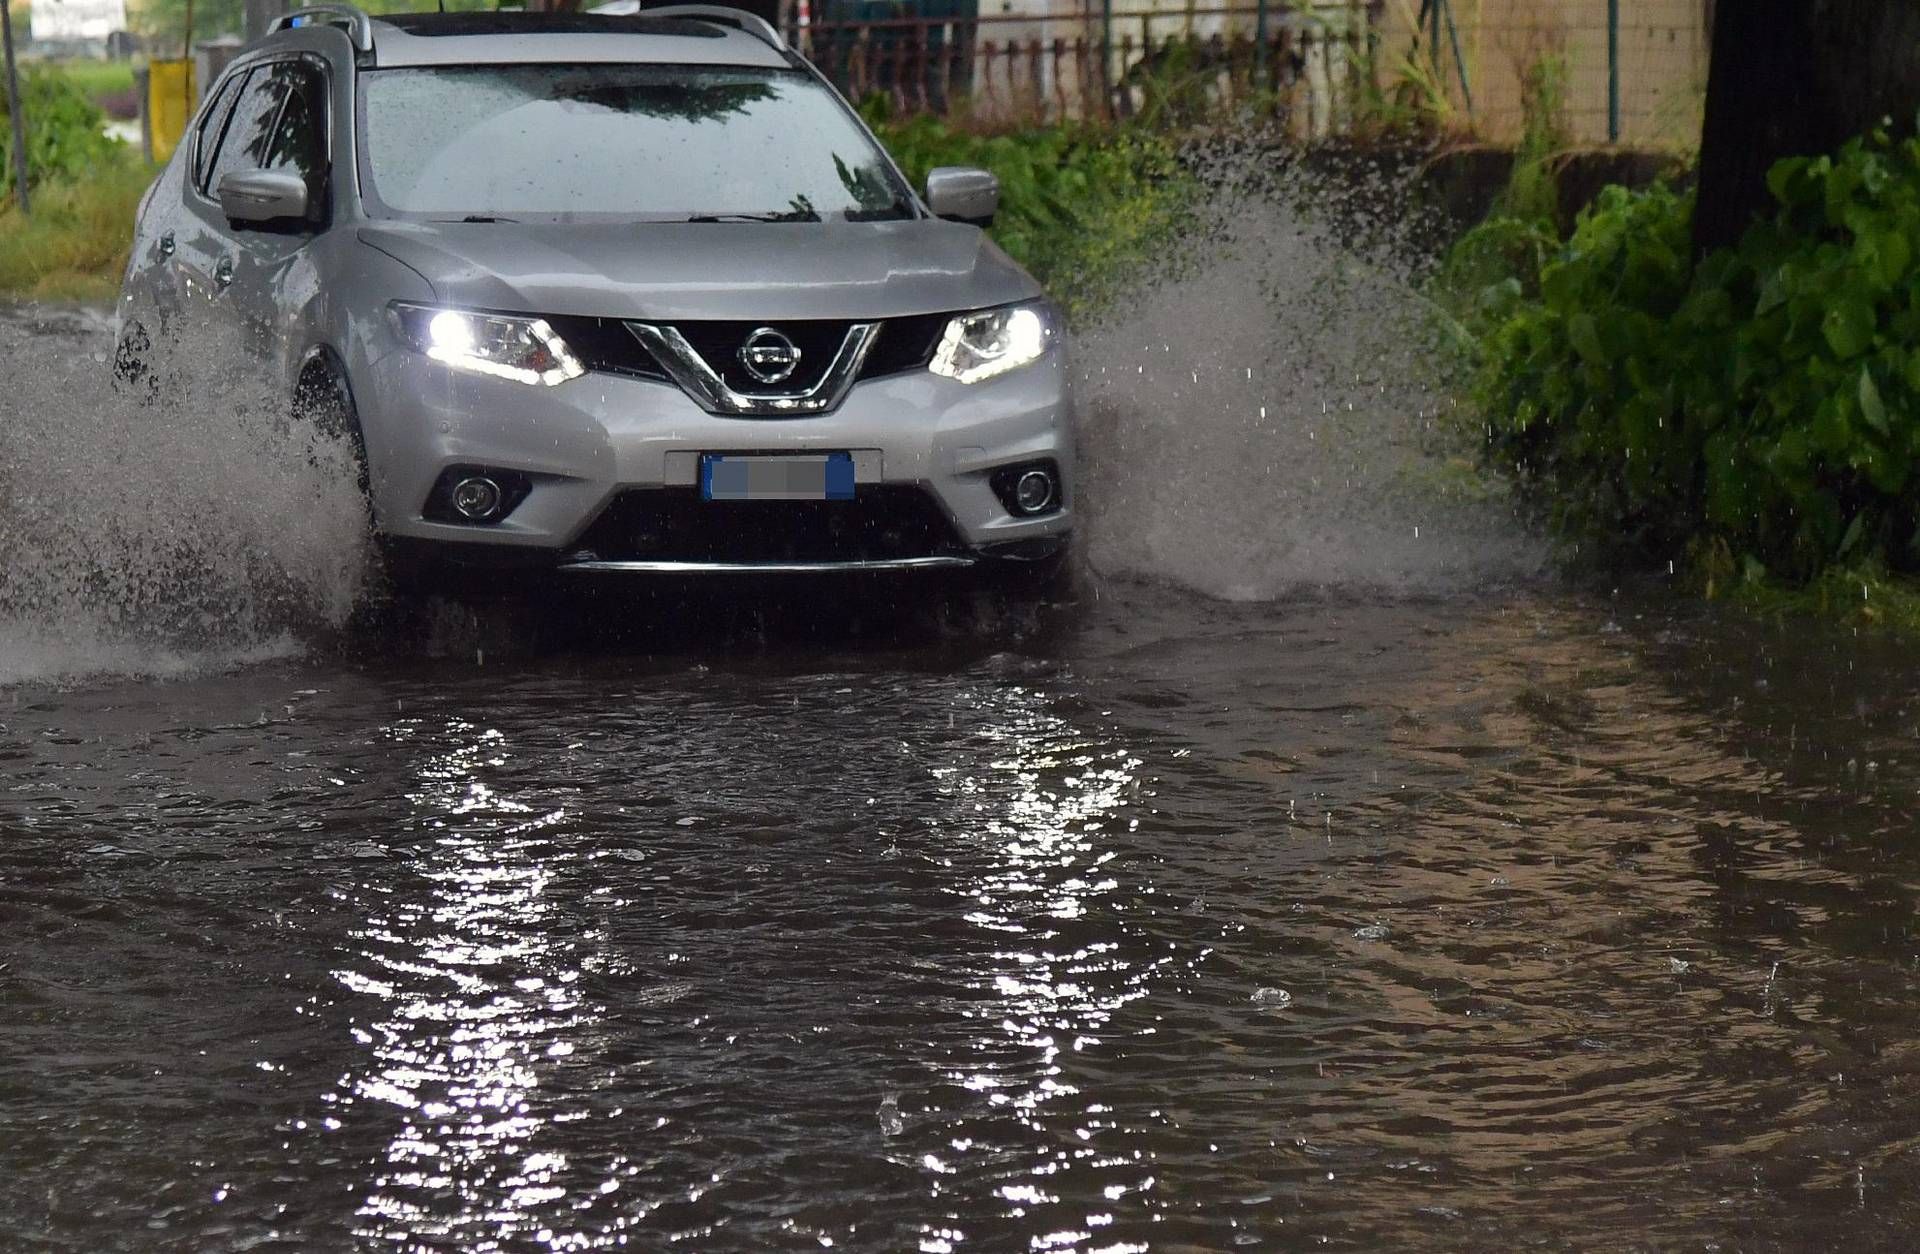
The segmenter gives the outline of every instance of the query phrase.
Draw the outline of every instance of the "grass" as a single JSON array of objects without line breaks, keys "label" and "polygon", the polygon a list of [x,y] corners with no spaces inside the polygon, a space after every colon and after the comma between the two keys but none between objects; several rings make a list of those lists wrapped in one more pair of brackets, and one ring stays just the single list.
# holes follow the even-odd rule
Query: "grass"
[{"label": "grass", "polygon": [[101,167],[84,179],[51,181],[33,189],[31,216],[22,215],[15,201],[0,203],[0,294],[29,299],[107,303],[114,301],[128,257],[136,208],[155,171],[131,154]]},{"label": "grass", "polygon": [[131,91],[134,86],[134,66],[128,61],[90,60],[69,60],[45,63],[47,68],[55,70],[74,84],[91,100]]},{"label": "grass", "polygon": [[1754,565],[1741,570],[1723,544],[1694,555],[1693,578],[1708,599],[1725,601],[1757,616],[1772,619],[1805,618],[1882,631],[1905,638],[1920,638],[1920,576],[1892,572],[1872,563],[1830,568],[1806,584],[1789,584],[1768,575]]}]

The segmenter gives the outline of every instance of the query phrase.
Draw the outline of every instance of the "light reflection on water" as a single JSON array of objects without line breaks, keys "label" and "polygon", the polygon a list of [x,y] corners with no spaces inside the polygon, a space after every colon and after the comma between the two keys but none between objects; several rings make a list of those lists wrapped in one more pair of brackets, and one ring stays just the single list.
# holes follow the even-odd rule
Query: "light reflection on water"
[{"label": "light reflection on water", "polygon": [[[397,1122],[359,1214],[359,1237],[483,1249],[527,1239],[558,1250],[614,1246],[657,1205],[643,1198],[608,1199],[633,1172],[620,1155],[598,1176],[570,1171],[567,1124],[602,1116],[595,1090],[543,1092],[543,1077],[561,1058],[577,1078],[604,1018],[582,999],[579,949],[601,935],[589,925],[576,943],[555,934],[579,927],[578,902],[556,911],[553,864],[581,858],[563,843],[569,816],[564,808],[540,814],[480,776],[508,765],[514,751],[503,732],[455,719],[426,738],[437,747],[417,768],[414,828],[431,838],[404,853],[423,899],[367,884],[355,900],[368,914],[350,934],[362,962],[332,973],[342,986],[386,1008],[351,1034],[367,1056],[326,1098],[340,1124],[371,1102]],[[930,1201],[949,1191],[942,1178],[984,1172],[1008,1222],[1061,1200],[1048,1186],[1073,1169],[1117,1174],[1105,1197],[1148,1193],[1153,1181],[1134,1156],[1102,1156],[1085,1144],[1101,1120],[1060,1066],[1061,1052],[1098,1048],[1114,1011],[1143,995],[1171,957],[1127,961],[1114,941],[1077,942],[1064,930],[1096,907],[1121,907],[1102,836],[1136,788],[1140,758],[1077,730],[1048,709],[1046,693],[1021,687],[960,689],[951,694],[980,760],[926,770],[949,811],[926,822],[923,840],[962,856],[943,860],[957,872],[941,891],[965,906],[964,921],[988,933],[987,962],[959,997],[966,1044],[940,1081],[983,1102],[979,1131],[907,1160],[925,1173]],[[1113,1220],[1109,1205],[1054,1233],[1049,1246],[1076,1245]],[[960,1218],[920,1227],[920,1248],[940,1251],[966,1239]],[[395,748],[420,747],[420,719],[384,729]],[[928,1109],[907,1110],[893,1136],[926,1121]],[[628,1120],[622,1133],[645,1143],[645,1124]],[[676,1234],[698,1240],[716,1230],[699,1224]],[[887,1094],[881,1111],[899,1112],[898,1096]]]},{"label": "light reflection on water", "polygon": [[[978,1035],[945,1078],[966,1092],[984,1095],[993,1114],[1018,1125],[1012,1136],[996,1137],[990,1120],[980,1134],[948,1139],[945,1156],[930,1151],[923,1159],[929,1173],[992,1180],[991,1193],[1006,1204],[1005,1219],[1018,1222],[1036,1207],[1059,1208],[1058,1186],[1066,1172],[1089,1171],[1132,1180],[1106,1188],[1145,1193],[1152,1185],[1133,1159],[1104,1156],[1088,1144],[1101,1110],[1073,1083],[1060,1063],[1063,1052],[1098,1048],[1115,1011],[1143,996],[1169,958],[1127,962],[1117,941],[1079,941],[1071,925],[1098,909],[1108,925],[1126,930],[1126,907],[1107,865],[1117,856],[1103,838],[1135,789],[1141,758],[1083,733],[1044,708],[1042,694],[1016,686],[966,694],[962,705],[980,719],[989,754],[981,767],[933,767],[932,773],[970,821],[960,839],[978,841],[991,854],[975,876],[950,890],[967,905],[966,921],[987,932],[995,971],[979,986],[980,1004],[964,1012]],[[1075,1225],[1052,1230],[1042,1241],[1046,1249],[1080,1245],[1113,1220],[1111,1207],[1082,1211]],[[961,1227],[924,1229],[920,1249],[946,1252],[967,1235]],[[1062,1127],[1076,1123],[1072,1136],[1059,1135]]]},{"label": "light reflection on water", "polygon": [[[555,1249],[588,1249],[605,1234],[551,1227],[555,1204],[567,1199],[568,1153],[552,1127],[569,1116],[536,1111],[532,1100],[548,1060],[570,1059],[595,1019],[580,999],[576,948],[556,936],[547,832],[565,823],[565,810],[539,815],[475,777],[480,766],[503,766],[510,751],[503,733],[456,720],[440,734],[459,747],[428,757],[419,770],[419,789],[408,795],[431,839],[411,870],[428,894],[422,901],[379,892],[369,901],[366,923],[350,933],[364,965],[334,972],[342,986],[385,1003],[388,1013],[351,1032],[368,1053],[366,1067],[348,1073],[328,1099],[348,1119],[357,1103],[377,1103],[398,1112],[398,1125],[359,1211],[358,1236],[484,1249],[525,1234]],[[415,726],[389,728],[397,746],[412,742]],[[599,1185],[607,1193],[619,1186],[612,1175]]]}]

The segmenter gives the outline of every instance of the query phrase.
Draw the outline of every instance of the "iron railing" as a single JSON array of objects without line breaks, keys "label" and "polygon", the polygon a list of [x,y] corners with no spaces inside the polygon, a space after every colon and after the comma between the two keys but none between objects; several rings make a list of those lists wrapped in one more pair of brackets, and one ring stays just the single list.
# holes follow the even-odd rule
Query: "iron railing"
[{"label": "iron railing", "polygon": [[1317,135],[1339,130],[1368,85],[1385,0],[1275,0],[1269,4],[1118,14],[1088,11],[1061,14],[900,18],[816,23],[793,31],[790,37],[852,100],[888,95],[897,110],[964,114],[977,121],[1004,123],[1160,116],[1167,120],[1214,115],[1224,106],[1256,105],[1286,118],[1302,133]]}]

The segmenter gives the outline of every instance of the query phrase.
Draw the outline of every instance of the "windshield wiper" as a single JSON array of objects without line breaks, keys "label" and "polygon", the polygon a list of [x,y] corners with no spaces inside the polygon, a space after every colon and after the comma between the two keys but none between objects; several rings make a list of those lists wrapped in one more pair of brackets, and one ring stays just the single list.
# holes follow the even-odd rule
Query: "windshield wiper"
[{"label": "windshield wiper", "polygon": [[760,223],[795,222],[818,222],[822,220],[816,211],[809,209],[798,209],[765,213],[717,213],[692,215],[682,220],[691,223],[751,222]]},{"label": "windshield wiper", "polygon": [[[512,217],[486,214],[470,214],[456,220],[461,223],[516,223],[521,220]],[[439,219],[439,221],[455,221],[455,219]]]}]

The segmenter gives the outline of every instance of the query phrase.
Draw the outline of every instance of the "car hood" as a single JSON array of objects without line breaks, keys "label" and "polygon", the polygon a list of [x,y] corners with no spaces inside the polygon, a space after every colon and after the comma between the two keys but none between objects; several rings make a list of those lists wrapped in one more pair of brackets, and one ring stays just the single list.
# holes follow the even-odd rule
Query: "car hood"
[{"label": "car hood", "polygon": [[359,227],[359,239],[417,271],[431,284],[438,299],[450,305],[495,310],[653,320],[727,319],[878,318],[986,307],[1037,296],[1040,287],[978,229],[962,224],[926,219],[872,223],[645,223],[573,225],[498,223],[383,223]]}]

